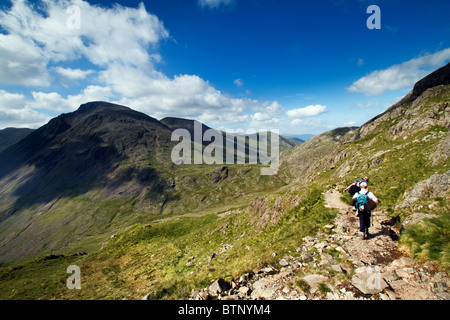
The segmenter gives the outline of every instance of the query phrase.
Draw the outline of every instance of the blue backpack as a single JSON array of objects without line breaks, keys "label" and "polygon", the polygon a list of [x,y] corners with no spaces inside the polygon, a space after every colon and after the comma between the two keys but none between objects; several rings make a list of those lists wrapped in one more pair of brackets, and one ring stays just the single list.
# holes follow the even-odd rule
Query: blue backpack
[{"label": "blue backpack", "polygon": [[368,200],[368,193],[362,194],[358,193],[358,195],[356,199],[355,207],[360,211],[364,211],[366,205]]}]

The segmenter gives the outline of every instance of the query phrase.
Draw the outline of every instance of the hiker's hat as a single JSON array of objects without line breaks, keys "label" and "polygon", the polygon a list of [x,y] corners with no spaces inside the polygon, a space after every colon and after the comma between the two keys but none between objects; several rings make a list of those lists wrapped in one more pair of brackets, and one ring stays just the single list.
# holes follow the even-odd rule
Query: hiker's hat
[{"label": "hiker's hat", "polygon": [[370,179],[367,177],[362,178],[367,181]]},{"label": "hiker's hat", "polygon": [[360,187],[367,187],[368,186],[367,182],[364,181],[360,183]]}]

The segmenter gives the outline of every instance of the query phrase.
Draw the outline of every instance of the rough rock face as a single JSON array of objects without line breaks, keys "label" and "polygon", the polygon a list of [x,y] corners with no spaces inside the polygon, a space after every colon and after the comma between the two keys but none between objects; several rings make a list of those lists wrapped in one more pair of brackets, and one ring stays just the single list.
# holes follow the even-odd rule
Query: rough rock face
[{"label": "rough rock face", "polygon": [[355,270],[355,274],[352,278],[352,284],[364,294],[370,294],[374,295],[384,291],[389,286],[387,282],[379,275],[380,270],[375,266],[369,266],[367,267],[360,267]]},{"label": "rough rock face", "polygon": [[433,72],[426,77],[422,79],[415,84],[411,94],[407,101],[412,101],[421,95],[424,91],[428,89],[439,85],[443,85],[450,84],[450,62],[447,65]]},{"label": "rough rock face", "polygon": [[438,217],[437,215],[433,214],[429,214],[418,212],[415,213],[407,217],[406,218],[403,222],[402,224],[403,228],[407,228],[414,224],[415,224],[424,219],[429,218],[434,218]]},{"label": "rough rock face", "polygon": [[447,135],[444,141],[437,147],[435,152],[431,155],[430,156],[430,160],[432,160],[432,166],[435,166],[446,161],[450,156],[450,135]]},{"label": "rough rock face", "polygon": [[380,115],[372,119],[359,128],[358,132],[354,137],[355,140],[362,138],[370,134],[382,122],[395,119],[401,117],[400,121],[389,129],[389,134],[395,137],[400,137],[405,134],[412,134],[417,131],[423,130],[424,128],[438,125],[443,127],[450,128],[450,111],[448,107],[448,102],[429,104],[429,100],[448,91],[449,84],[426,89],[422,94],[409,104],[404,104],[403,100],[396,104]]},{"label": "rough rock face", "polygon": [[443,196],[447,193],[450,188],[450,170],[443,174],[436,174],[432,175],[429,179],[424,180],[416,184],[416,185],[412,190],[405,193],[405,198],[401,206],[402,207],[406,207],[410,206],[419,199],[425,196],[427,196],[431,198],[436,197]]},{"label": "rough rock face", "polygon": [[261,229],[270,223],[274,224],[278,222],[284,214],[297,205],[300,201],[299,197],[295,197],[291,199],[285,199],[281,196],[279,196],[273,201],[265,197],[259,197],[254,200],[249,207],[248,211],[251,221],[256,222],[258,228]]},{"label": "rough rock face", "polygon": [[207,174],[211,179],[213,183],[217,183],[228,178],[228,174],[229,172],[227,167],[223,166],[222,166]]},{"label": "rough rock face", "polygon": [[[403,136],[403,134],[410,134],[416,131],[422,130],[425,128],[437,125],[448,128],[450,127],[450,111],[448,108],[448,103],[435,104],[426,110],[421,109],[421,103],[424,97],[428,97],[429,93],[431,96],[436,89],[430,89],[430,92],[426,92],[423,97],[414,101],[412,107],[403,113],[408,117],[403,117],[396,126],[391,127],[388,134],[395,136]],[[425,112],[420,113],[420,109]]]},{"label": "rough rock face", "polygon": [[402,116],[402,121],[392,128],[390,134],[398,134],[409,129],[418,129],[428,126],[439,125],[448,128],[450,127],[450,112],[448,109],[448,102],[444,103],[424,106],[425,100],[432,98],[443,93],[450,86],[450,62],[447,65],[435,71],[416,83],[412,91],[401,100],[389,108],[383,113],[370,120],[360,127],[353,140],[356,140],[365,136],[371,132],[382,122],[386,120],[391,120],[396,118]]}]

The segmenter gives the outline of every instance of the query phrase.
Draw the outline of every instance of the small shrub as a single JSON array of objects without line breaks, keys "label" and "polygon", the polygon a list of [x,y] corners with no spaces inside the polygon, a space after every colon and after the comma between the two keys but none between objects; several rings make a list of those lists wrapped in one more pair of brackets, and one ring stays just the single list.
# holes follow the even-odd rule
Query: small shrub
[{"label": "small shrub", "polygon": [[329,292],[331,292],[330,288],[324,283],[320,283],[318,286],[318,288],[319,292],[323,295],[325,295]]},{"label": "small shrub", "polygon": [[307,293],[310,289],[310,287],[308,283],[302,279],[299,279],[295,281],[296,286],[302,290],[303,292]]}]

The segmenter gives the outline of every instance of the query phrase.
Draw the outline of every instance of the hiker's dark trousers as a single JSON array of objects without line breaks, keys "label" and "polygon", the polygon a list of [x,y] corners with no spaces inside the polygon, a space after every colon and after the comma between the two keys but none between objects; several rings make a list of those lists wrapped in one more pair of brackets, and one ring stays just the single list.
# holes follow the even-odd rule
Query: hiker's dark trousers
[{"label": "hiker's dark trousers", "polygon": [[360,225],[360,232],[368,232],[370,226],[370,222],[371,212],[363,211],[361,212],[360,210],[358,217],[359,217]]}]

